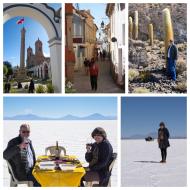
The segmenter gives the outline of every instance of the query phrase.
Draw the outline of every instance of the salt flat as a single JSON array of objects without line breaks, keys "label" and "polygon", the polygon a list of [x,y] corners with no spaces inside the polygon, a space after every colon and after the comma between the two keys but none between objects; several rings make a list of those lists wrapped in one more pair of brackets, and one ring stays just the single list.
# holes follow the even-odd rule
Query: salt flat
[{"label": "salt flat", "polygon": [[129,187],[134,186],[138,187],[141,186],[146,187],[144,186],[171,187],[182,187],[187,185],[187,143],[186,139],[171,139],[170,142],[171,147],[168,148],[167,164],[162,164],[158,162],[161,160],[160,149],[158,149],[158,145],[156,140],[152,142],[147,142],[144,140],[122,140],[121,144],[122,150],[121,170],[122,174],[121,181],[122,186],[127,186]]},{"label": "salt flat", "polygon": [[[59,141],[59,145],[65,147],[68,155],[76,155],[81,162],[85,162],[85,157],[84,157],[86,149],[86,143],[92,140],[90,138],[92,130],[97,127],[101,127],[105,129],[107,133],[109,141],[112,145],[115,153],[117,150],[117,121],[115,120],[103,121],[105,120],[97,121],[65,121],[9,121],[5,120],[4,123],[4,134],[3,145],[5,150],[7,144],[10,139],[15,137],[18,135],[19,127],[22,123],[27,123],[31,125],[31,134],[30,139],[31,139],[37,156],[45,154],[45,148],[52,145],[55,145],[56,141]],[[3,170],[4,176],[3,180],[4,182],[4,186],[9,186],[9,179],[10,177],[7,168],[6,162],[4,162],[4,172]],[[111,178],[112,182],[112,186],[117,186],[117,160],[113,169]]]}]

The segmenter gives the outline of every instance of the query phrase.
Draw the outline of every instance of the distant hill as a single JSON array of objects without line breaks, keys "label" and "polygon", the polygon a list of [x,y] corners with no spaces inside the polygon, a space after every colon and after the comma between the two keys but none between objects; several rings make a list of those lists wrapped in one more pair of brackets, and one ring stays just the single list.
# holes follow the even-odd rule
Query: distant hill
[{"label": "distant hill", "polygon": [[69,115],[64,116],[60,118],[57,119],[59,120],[79,120],[79,117],[68,114]]},{"label": "distant hill", "polygon": [[42,117],[32,114],[18,115],[10,117],[6,117],[5,115],[4,120],[115,120],[118,118],[115,116],[105,116],[98,113],[96,113],[83,117],[79,117],[72,115],[69,114],[58,118]]},{"label": "distant hill", "polygon": [[33,114],[28,114],[24,115],[17,115],[10,117],[4,117],[4,120],[45,120],[49,119],[45,117],[41,117]]},{"label": "distant hill", "polygon": [[88,116],[81,118],[84,120],[95,120],[93,119],[98,120],[116,120],[117,119],[116,116],[104,116],[100,114],[96,113],[94,114],[92,114]]},{"label": "distant hill", "polygon": [[[152,133],[142,134],[137,134],[127,137],[122,137],[122,139],[144,139],[149,136],[150,136],[155,139],[157,139],[157,132],[150,132]],[[184,136],[171,136],[170,139],[185,139],[188,137]]]}]

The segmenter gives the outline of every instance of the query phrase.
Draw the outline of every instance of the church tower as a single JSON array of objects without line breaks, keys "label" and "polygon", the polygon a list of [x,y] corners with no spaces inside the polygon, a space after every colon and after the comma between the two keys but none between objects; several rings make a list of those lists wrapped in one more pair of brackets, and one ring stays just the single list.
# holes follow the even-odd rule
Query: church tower
[{"label": "church tower", "polygon": [[37,65],[38,65],[42,64],[45,59],[44,55],[43,54],[43,45],[41,41],[39,39],[38,37],[38,39],[35,43],[35,58]]},{"label": "church tower", "polygon": [[29,46],[27,49],[27,61],[26,59],[27,64],[27,68],[29,68],[33,65],[31,64],[32,62],[33,51],[31,47]]},{"label": "church tower", "polygon": [[43,56],[43,45],[41,41],[39,39],[38,37],[38,39],[35,43],[35,55]]},{"label": "church tower", "polygon": [[33,55],[33,51],[31,47],[29,46],[27,49],[27,58],[29,58]]}]

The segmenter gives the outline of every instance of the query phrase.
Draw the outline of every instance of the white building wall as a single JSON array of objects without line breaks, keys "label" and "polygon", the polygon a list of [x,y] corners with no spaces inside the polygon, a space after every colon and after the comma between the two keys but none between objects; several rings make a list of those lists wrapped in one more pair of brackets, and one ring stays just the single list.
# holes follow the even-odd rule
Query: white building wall
[{"label": "white building wall", "polygon": [[122,76],[125,72],[125,10],[124,8],[121,12],[120,7],[120,5],[116,3],[112,14],[110,18],[111,27],[110,25],[111,31],[111,38],[115,37],[117,40],[117,42],[111,42],[111,48],[110,46],[111,52],[112,56],[111,54],[112,63],[113,63],[115,67],[115,71],[118,75],[118,82],[121,82],[122,80]]}]

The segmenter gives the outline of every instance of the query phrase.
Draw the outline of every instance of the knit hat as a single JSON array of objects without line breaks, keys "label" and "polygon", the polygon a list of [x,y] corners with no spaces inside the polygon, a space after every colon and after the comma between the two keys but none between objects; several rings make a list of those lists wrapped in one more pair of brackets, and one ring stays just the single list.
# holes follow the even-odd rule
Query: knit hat
[{"label": "knit hat", "polygon": [[104,129],[100,127],[96,127],[98,128],[95,128],[91,134],[91,135],[93,139],[95,135],[99,135],[103,137],[105,140],[107,137],[107,135]]}]

